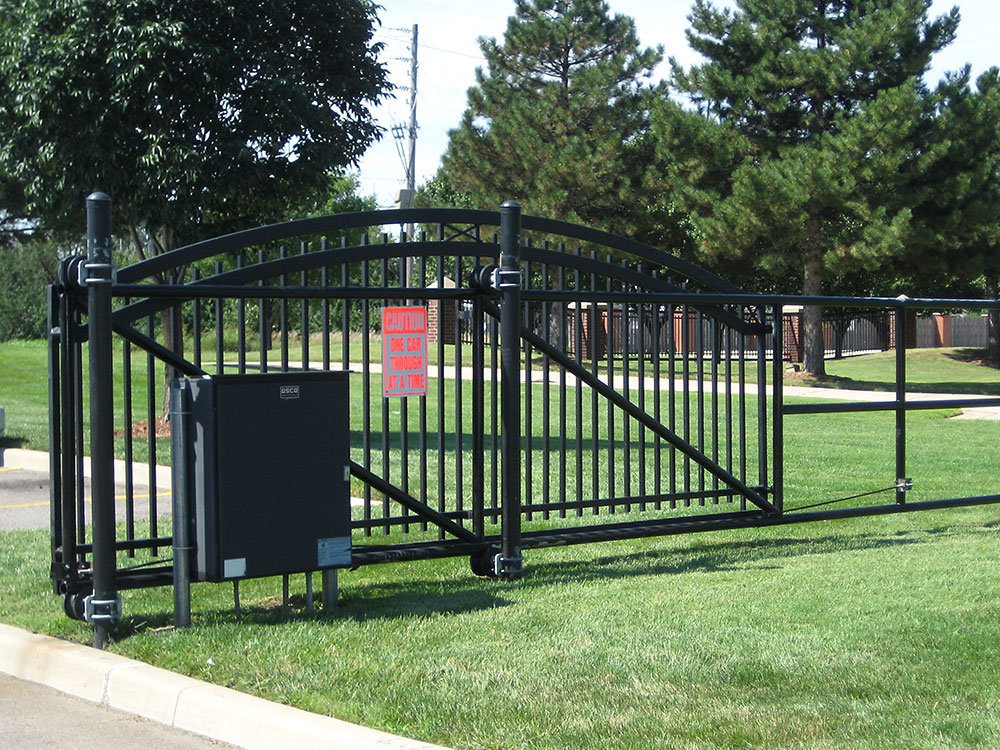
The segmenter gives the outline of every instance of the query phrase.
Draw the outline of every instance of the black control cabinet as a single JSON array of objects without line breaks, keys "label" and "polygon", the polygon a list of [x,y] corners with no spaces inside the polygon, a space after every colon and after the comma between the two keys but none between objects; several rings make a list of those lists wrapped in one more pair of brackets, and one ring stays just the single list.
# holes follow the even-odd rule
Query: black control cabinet
[{"label": "black control cabinet", "polygon": [[347,372],[215,376],[188,380],[190,414],[189,440],[190,492],[195,544],[194,580],[216,581],[267,576],[351,566],[349,474],[349,389]]}]

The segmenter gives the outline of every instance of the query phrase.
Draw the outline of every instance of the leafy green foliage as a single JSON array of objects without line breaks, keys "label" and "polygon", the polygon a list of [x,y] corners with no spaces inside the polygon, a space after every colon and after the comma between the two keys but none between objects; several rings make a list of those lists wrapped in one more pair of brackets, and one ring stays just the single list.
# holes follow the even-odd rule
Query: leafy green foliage
[{"label": "leafy green foliage", "polygon": [[81,227],[83,196],[97,188],[113,195],[117,226],[128,226],[140,253],[158,252],[226,228],[276,219],[279,210],[321,191],[332,171],[354,163],[378,133],[367,107],[380,99],[388,88],[384,69],[375,59],[379,46],[371,41],[376,8],[366,0],[342,0],[320,4],[295,0],[279,3],[203,1],[111,0],[104,2],[53,3],[25,0],[3,3],[5,32],[0,43],[0,171],[22,182],[31,213],[46,227]]},{"label": "leafy green foliage", "polygon": [[484,38],[479,41],[488,65],[477,71],[477,84],[469,90],[469,105],[458,128],[453,131],[434,186],[435,194],[478,208],[494,208],[506,199],[519,199],[527,212],[570,221],[578,221],[612,231],[635,233],[641,212],[635,201],[647,151],[648,109],[651,98],[663,89],[644,84],[661,57],[662,49],[640,49],[633,20],[621,15],[611,16],[604,0],[518,0],[502,42]]},{"label": "leafy green foliage", "polygon": [[30,228],[24,203],[23,188],[19,183],[0,172],[0,249],[9,247],[18,241],[28,236]]},{"label": "leafy green foliage", "polygon": [[0,245],[0,340],[42,338],[46,333],[47,300],[46,287],[56,281],[56,273],[59,256],[56,244],[43,240],[30,240],[26,242],[15,242],[6,247]]},{"label": "leafy green foliage", "polygon": [[1000,133],[995,126],[1000,119],[1000,69],[993,68],[979,77],[973,90],[968,67],[964,71],[947,76],[934,93],[935,118],[922,147],[934,160],[933,168],[927,170],[925,178],[914,190],[914,229],[910,248],[923,273],[931,272],[935,277],[975,278],[988,270],[1000,271],[1000,259],[987,248],[1000,239]]}]

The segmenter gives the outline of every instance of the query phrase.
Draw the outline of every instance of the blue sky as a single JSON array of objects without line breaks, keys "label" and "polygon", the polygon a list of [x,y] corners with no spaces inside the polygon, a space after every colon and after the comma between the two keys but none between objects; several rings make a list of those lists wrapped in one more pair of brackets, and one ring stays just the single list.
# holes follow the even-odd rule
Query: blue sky
[{"label": "blue sky", "polygon": [[[501,38],[515,4],[510,0],[379,0],[383,8],[379,13],[382,24],[375,39],[385,44],[384,57],[393,84],[404,87],[409,85],[410,69],[408,58],[413,23],[418,25],[418,98],[417,185],[434,175],[447,142],[447,132],[458,124],[466,104],[466,91],[474,82],[474,69],[483,63],[477,40],[481,36]],[[995,0],[934,0],[931,16],[938,16],[958,4],[962,17],[956,41],[936,56],[930,75],[930,82],[937,82],[945,71],[960,69],[966,62],[972,64],[974,76],[1000,63],[1000,4]],[[608,0],[612,12],[634,17],[642,45],[663,44],[666,57],[674,56],[684,65],[696,64],[700,58],[688,48],[684,35],[692,0]],[[376,111],[378,122],[387,130],[381,142],[370,148],[360,163],[361,193],[375,195],[381,207],[391,207],[398,190],[405,186],[403,165],[390,132],[391,125],[408,123],[408,92],[404,90]],[[666,76],[662,68],[657,71],[657,78]]]}]

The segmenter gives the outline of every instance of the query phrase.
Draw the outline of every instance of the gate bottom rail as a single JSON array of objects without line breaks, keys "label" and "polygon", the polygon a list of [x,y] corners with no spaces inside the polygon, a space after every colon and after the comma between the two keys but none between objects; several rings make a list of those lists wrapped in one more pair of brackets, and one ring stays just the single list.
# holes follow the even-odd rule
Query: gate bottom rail
[{"label": "gate bottom rail", "polygon": [[[975,506],[1000,503],[1000,494],[973,497],[831,509],[819,511],[777,514],[765,513],[758,510],[580,527],[522,531],[522,549],[577,545],[602,541],[635,539],[698,532],[731,530],[796,524],[820,521]],[[501,539],[499,535],[485,536],[478,545],[459,542],[431,542],[379,547],[364,545],[352,549],[352,568],[364,565],[470,555],[498,545]]]}]

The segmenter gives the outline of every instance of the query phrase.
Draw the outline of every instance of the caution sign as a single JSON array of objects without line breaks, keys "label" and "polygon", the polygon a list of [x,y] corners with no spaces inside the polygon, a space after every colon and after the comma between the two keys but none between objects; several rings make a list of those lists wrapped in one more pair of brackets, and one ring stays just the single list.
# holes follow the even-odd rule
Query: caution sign
[{"label": "caution sign", "polygon": [[427,312],[425,307],[385,307],[382,311],[383,362],[383,393],[384,397],[427,395]]}]

